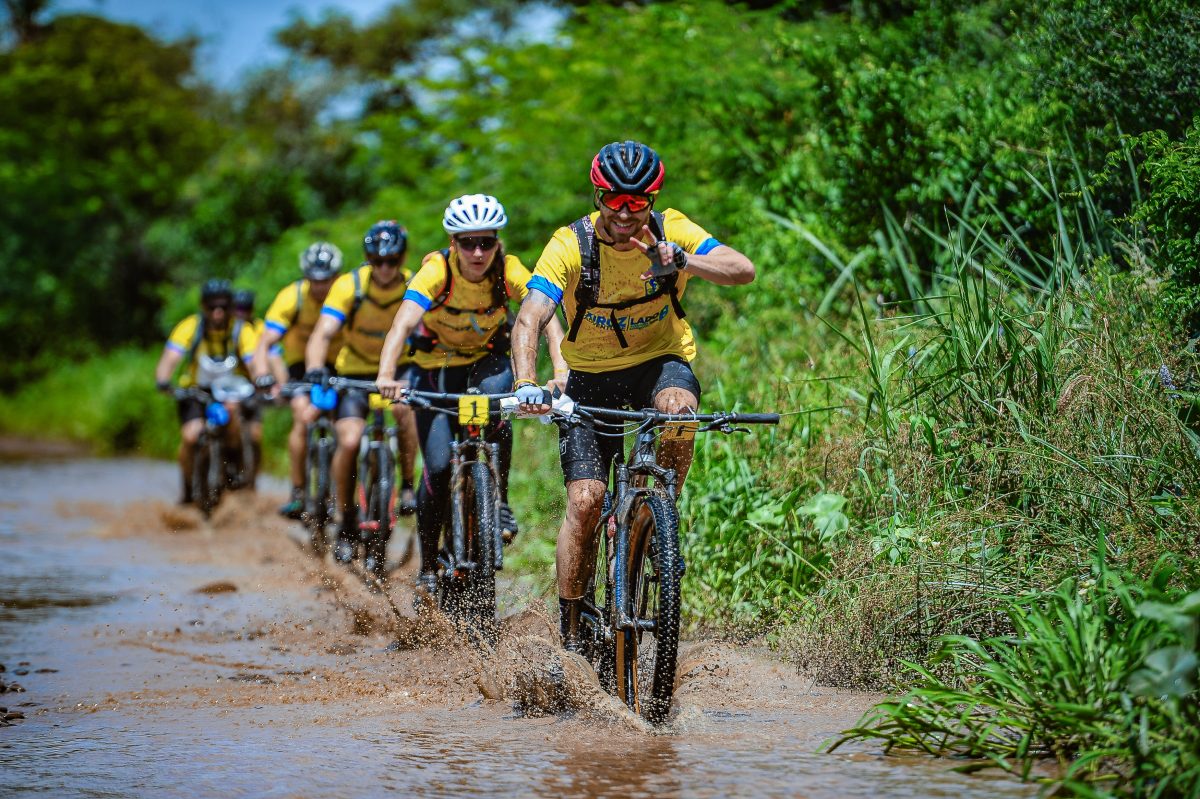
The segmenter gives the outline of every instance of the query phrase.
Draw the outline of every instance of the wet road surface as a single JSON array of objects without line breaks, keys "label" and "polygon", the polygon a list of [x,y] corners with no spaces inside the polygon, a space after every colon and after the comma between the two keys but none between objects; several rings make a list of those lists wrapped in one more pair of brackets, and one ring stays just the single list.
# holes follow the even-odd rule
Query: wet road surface
[{"label": "wet road surface", "polygon": [[1,680],[25,691],[0,694],[0,705],[25,715],[0,729],[0,796],[449,796],[692,797],[755,796],[824,797],[991,797],[1036,795],[1035,788],[998,777],[969,777],[951,771],[949,762],[884,757],[868,747],[816,755],[818,746],[855,722],[877,697],[816,687],[764,651],[714,643],[689,643],[681,656],[677,709],[666,730],[651,733],[598,690],[582,666],[557,654],[549,620],[526,598],[509,596],[509,605],[535,607],[508,615],[497,651],[485,656],[456,644],[444,626],[414,618],[406,573],[397,574],[387,601],[344,572],[311,560],[294,542],[300,531],[273,515],[279,496],[233,495],[209,524],[163,500],[176,492],[176,474],[170,464],[134,460],[61,459],[0,463],[0,648]]}]

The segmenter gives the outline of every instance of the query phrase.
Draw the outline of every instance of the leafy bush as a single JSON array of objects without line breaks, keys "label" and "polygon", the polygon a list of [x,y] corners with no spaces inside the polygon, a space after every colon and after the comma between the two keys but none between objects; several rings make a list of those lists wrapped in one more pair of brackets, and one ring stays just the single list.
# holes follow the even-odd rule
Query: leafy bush
[{"label": "leafy bush", "polygon": [[1200,788],[1200,657],[1200,590],[1185,596],[1165,588],[1170,575],[1162,573],[1148,585],[1133,577],[1120,577],[1101,566],[1095,578],[1066,580],[1056,591],[1023,595],[1006,604],[1012,634],[980,640],[964,636],[947,637],[933,663],[947,662],[954,679],[947,680],[912,662],[902,680],[912,686],[902,697],[880,704],[831,748],[851,739],[878,739],[891,749],[975,758],[1028,779],[1037,757],[1056,757],[1062,774],[1051,781],[1075,794],[1097,795],[1091,785],[1119,778],[1129,794],[1160,797],[1193,796]]}]

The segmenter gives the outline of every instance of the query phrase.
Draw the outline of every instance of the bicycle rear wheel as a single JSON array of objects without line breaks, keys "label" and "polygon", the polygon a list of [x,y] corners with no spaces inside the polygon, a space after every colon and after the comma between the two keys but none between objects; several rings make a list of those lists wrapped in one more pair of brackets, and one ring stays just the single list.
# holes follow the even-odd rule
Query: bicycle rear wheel
[{"label": "bicycle rear wheel", "polygon": [[327,527],[332,518],[331,505],[331,465],[334,446],[334,441],[330,436],[324,435],[317,428],[310,432],[309,444],[307,451],[305,504],[304,522],[309,533],[309,542],[314,553],[320,558],[329,550],[329,541],[327,535]]},{"label": "bicycle rear wheel", "polygon": [[653,724],[665,721],[670,709],[674,687],[680,625],[680,582],[682,574],[677,513],[665,495],[650,493],[635,498],[629,514],[629,546],[623,560],[618,562],[614,579],[623,581],[628,614],[635,623],[634,629],[616,630],[614,666],[617,697]]}]

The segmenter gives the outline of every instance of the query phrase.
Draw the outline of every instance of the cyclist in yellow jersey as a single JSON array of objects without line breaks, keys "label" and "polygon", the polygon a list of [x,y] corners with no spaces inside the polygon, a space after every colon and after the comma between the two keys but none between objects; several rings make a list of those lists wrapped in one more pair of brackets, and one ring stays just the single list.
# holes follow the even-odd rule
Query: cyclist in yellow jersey
[{"label": "cyclist in yellow jersey", "polygon": [[[155,370],[156,386],[160,392],[171,392],[171,379],[179,366],[186,363],[186,370],[179,382],[182,387],[192,386],[209,387],[215,379],[236,374],[248,376],[247,368],[257,342],[253,327],[231,319],[232,291],[229,281],[214,279],[204,283],[201,289],[201,312],[185,317],[171,332]],[[189,504],[193,501],[190,478],[194,448],[204,426],[205,410],[204,403],[194,397],[178,401],[178,414],[181,438],[178,456],[183,486],[181,504]],[[231,409],[231,422],[227,429],[229,447],[240,446],[240,414]],[[256,450],[261,446],[261,427],[253,440]],[[252,473],[249,477],[251,487],[255,478]]]},{"label": "cyclist in yellow jersey", "polygon": [[[306,380],[325,382],[331,374],[327,364],[329,349],[338,331],[344,331],[343,345],[334,364],[338,375],[354,379],[373,380],[378,372],[384,340],[403,301],[409,275],[402,267],[407,253],[407,233],[394,219],[373,224],[363,239],[366,264],[338,278],[330,290],[315,329],[306,346]],[[350,562],[359,538],[357,507],[353,504],[356,458],[369,409],[369,397],[363,392],[349,391],[340,396],[335,424],[338,446],[331,464],[342,514],[342,526],[333,553],[339,562]],[[410,407],[398,403],[391,408],[397,423],[400,450],[401,488],[401,513],[415,510],[413,480],[417,441],[415,420]],[[396,367],[394,376],[406,382],[411,360],[404,358]]]},{"label": "cyclist in yellow jersey", "polygon": [[[534,370],[538,334],[563,303],[569,330],[561,351],[571,369],[566,394],[581,404],[608,407],[654,408],[674,414],[697,408],[701,390],[689,364],[696,355],[695,339],[680,302],[689,280],[694,277],[720,285],[746,284],[754,280],[754,266],[743,254],[721,243],[674,208],[660,214],[652,209],[666,171],[656,151],[641,143],[627,141],[608,144],[594,157],[590,174],[596,211],[557,231],[539,259],[514,327],[512,341],[516,394],[526,412],[547,412]],[[563,644],[569,649],[579,649],[578,625],[582,597],[593,565],[587,556],[594,545],[591,536],[599,518],[611,464],[621,453],[622,439],[598,436],[590,425],[576,425],[560,432],[560,457],[567,489],[567,510],[557,539],[557,574]],[[692,441],[678,440],[662,443],[658,462],[676,471],[681,488],[692,459]]]},{"label": "cyclist in yellow jersey", "polygon": [[[512,391],[509,302],[524,300],[530,274],[516,256],[506,254],[498,234],[507,223],[506,211],[496,198],[476,193],[454,199],[444,212],[443,227],[449,236],[448,248],[428,254],[411,282],[385,342],[376,382],[385,398],[399,399],[403,383],[394,377],[396,364],[407,350],[415,360],[415,389],[462,394],[473,387],[483,393],[506,393]],[[417,588],[436,597],[438,540],[448,509],[451,449],[459,423],[444,414],[419,409],[416,414],[424,466],[418,497],[418,528],[421,538],[421,567]],[[509,541],[517,533],[518,525],[508,501],[508,478],[512,457],[512,428],[506,420],[489,429],[487,439],[500,445],[500,527]],[[555,319],[546,328],[554,369],[565,377],[566,367],[559,350],[564,331]]]},{"label": "cyclist in yellow jersey", "polygon": [[[280,290],[268,310],[264,321],[265,328],[255,353],[253,369],[258,387],[269,389],[286,380],[301,381],[305,372],[305,347],[317,323],[325,300],[342,267],[343,255],[335,245],[325,242],[314,242],[300,256],[299,263],[303,277]],[[308,393],[300,392],[290,399],[293,422],[288,441],[292,490],[289,501],[278,510],[286,518],[300,519],[304,508],[303,486],[306,463],[306,426],[316,420],[317,412],[312,406]],[[327,350],[326,364],[331,370],[341,347],[342,333],[338,331]]]}]

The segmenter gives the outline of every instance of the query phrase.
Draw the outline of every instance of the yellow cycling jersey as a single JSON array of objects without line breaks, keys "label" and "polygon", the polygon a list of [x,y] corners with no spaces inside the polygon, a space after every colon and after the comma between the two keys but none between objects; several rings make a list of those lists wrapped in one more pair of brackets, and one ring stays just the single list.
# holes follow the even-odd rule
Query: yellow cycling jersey
[{"label": "yellow cycling jersey", "polygon": [[[265,327],[279,333],[283,359],[288,366],[304,362],[306,344],[321,314],[322,304],[313,299],[310,293],[310,280],[301,279],[289,284],[279,291],[269,308],[264,321]],[[342,346],[343,334],[340,329],[331,342],[326,360],[333,365]]]},{"label": "yellow cycling jersey", "polygon": [[412,358],[423,370],[472,364],[489,353],[488,344],[508,320],[508,302],[514,300],[519,303],[527,294],[526,284],[532,276],[516,256],[508,255],[504,257],[503,272],[505,302],[497,307],[495,277],[489,274],[481,283],[472,283],[461,275],[457,250],[449,250],[449,294],[445,296],[447,288],[447,263],[442,250],[429,253],[423,260],[421,268],[410,282],[404,298],[420,305],[426,312],[422,319],[422,329],[415,330],[416,341],[436,341],[428,352],[418,347]]},{"label": "yellow cycling jersey", "polygon": [[[664,355],[677,355],[691,361],[696,355],[695,339],[690,325],[674,313],[670,296],[665,294],[656,299],[616,312],[616,320],[628,344],[622,347],[612,328],[609,312],[594,307],[586,312],[575,341],[563,340],[562,353],[572,370],[593,373],[627,368]],[[568,326],[575,317],[576,305],[575,293],[582,270],[579,242],[570,226],[558,229],[538,260],[528,287],[541,292],[557,303],[563,303]],[[599,247],[600,303],[617,303],[651,295],[659,288],[656,280],[642,280],[640,276],[649,268],[649,259],[638,249],[619,251],[601,243]],[[664,236],[690,253],[704,255],[721,243],[677,210],[667,209],[663,216]],[[689,278],[687,271],[677,276],[677,293],[682,297]],[[591,214],[593,225],[600,213]]]},{"label": "yellow cycling jersey", "polygon": [[254,326],[232,318],[224,330],[215,330],[204,324],[204,336],[198,336],[203,317],[198,313],[187,317],[175,326],[167,340],[166,348],[182,354],[187,358],[186,371],[179,381],[181,386],[188,387],[196,383],[197,371],[197,360],[202,356],[222,360],[232,355],[236,356],[238,364],[237,373],[249,377],[247,365],[252,358],[258,339]]},{"label": "yellow cycling jersey", "polygon": [[[384,341],[407,290],[409,273],[403,270],[395,285],[384,291],[370,280],[371,265],[364,265],[351,272],[340,276],[332,286],[321,312],[338,320],[343,326],[343,345],[335,363],[337,371],[344,375],[373,375],[377,373]],[[356,309],[356,285],[361,299]],[[400,364],[412,361],[402,356]]]}]

